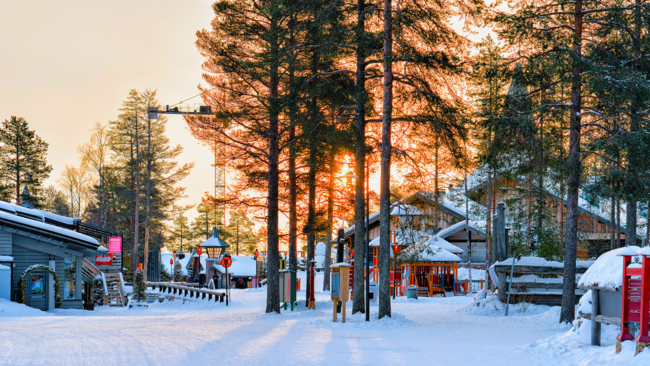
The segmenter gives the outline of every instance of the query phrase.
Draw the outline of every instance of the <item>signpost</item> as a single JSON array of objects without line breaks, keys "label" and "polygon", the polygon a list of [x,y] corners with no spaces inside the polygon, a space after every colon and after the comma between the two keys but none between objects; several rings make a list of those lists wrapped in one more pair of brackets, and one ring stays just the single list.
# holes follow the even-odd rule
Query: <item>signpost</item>
[{"label": "signpost", "polygon": [[226,306],[228,306],[230,294],[229,295],[230,281],[228,274],[228,268],[232,265],[232,261],[231,257],[229,253],[225,253],[221,261],[221,265],[225,268],[226,272],[225,273],[227,286],[226,289]]}]

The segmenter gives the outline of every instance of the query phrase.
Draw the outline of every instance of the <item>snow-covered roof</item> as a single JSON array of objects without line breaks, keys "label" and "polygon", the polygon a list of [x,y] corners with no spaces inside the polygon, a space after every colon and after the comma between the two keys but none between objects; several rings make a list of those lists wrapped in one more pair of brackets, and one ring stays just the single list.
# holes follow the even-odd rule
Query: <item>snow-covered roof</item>
[{"label": "snow-covered roof", "polygon": [[633,246],[622,248],[618,248],[602,254],[579,279],[578,286],[587,287],[597,286],[598,287],[618,291],[622,285],[623,258],[621,255],[627,252],[636,254],[641,251],[641,247]]},{"label": "snow-covered roof", "polygon": [[12,269],[8,266],[0,264],[0,270],[9,270]]},{"label": "snow-covered roof", "polygon": [[201,244],[200,243],[200,247],[224,247],[226,248],[230,246],[222,240],[219,236],[219,234],[216,228],[213,228],[211,235],[206,241]]},{"label": "snow-covered roof", "polygon": [[96,250],[99,246],[99,242],[94,238],[74,231],[31,219],[26,218],[9,213],[5,210],[0,210],[0,222],[11,223],[20,227],[26,228],[24,227],[35,229],[39,231],[48,233],[57,236],[67,238],[86,245],[91,246]]},{"label": "snow-covered roof", "polygon": [[419,256],[424,260],[434,262],[460,262],[461,258],[454,254],[434,245],[429,245],[430,249],[429,251],[425,251]]},{"label": "snow-covered roof", "polygon": [[[175,263],[180,263],[181,267],[181,275],[186,276],[188,275],[187,269],[189,265],[191,258],[195,257],[195,252],[190,253],[185,253],[184,259],[177,259]],[[161,252],[161,259],[163,268],[167,273],[171,275],[173,274],[172,267],[169,260],[173,259],[173,253]],[[200,262],[204,269],[199,273],[205,273],[207,254],[201,254],[200,258]]]},{"label": "snow-covered roof", "polygon": [[435,236],[430,236],[428,240],[429,245],[434,245],[443,249],[451,253],[457,254],[461,254],[464,253],[464,250],[455,245],[454,245],[450,243],[444,239],[439,237],[437,235]]},{"label": "snow-covered roof", "polygon": [[[228,269],[228,273],[235,277],[253,277],[257,276],[257,265],[256,261],[253,256],[231,256],[232,261],[232,265]],[[218,264],[213,265],[213,267],[220,272],[225,274],[225,268]]]},{"label": "snow-covered roof", "polygon": [[390,215],[393,216],[418,216],[423,214],[415,207],[411,205],[404,204],[400,204],[395,206],[392,210]]},{"label": "snow-covered roof", "polygon": [[11,256],[0,256],[0,262],[11,262],[15,259]]},{"label": "snow-covered roof", "polygon": [[46,219],[68,225],[74,225],[81,221],[81,219],[68,217],[52,213],[36,209],[31,210],[34,211],[38,212]]},{"label": "snow-covered roof", "polygon": [[485,233],[485,227],[482,223],[471,220],[467,221],[463,220],[440,231],[435,235],[439,238],[444,239],[457,232],[465,229],[469,227],[469,230],[482,236],[486,236]]}]

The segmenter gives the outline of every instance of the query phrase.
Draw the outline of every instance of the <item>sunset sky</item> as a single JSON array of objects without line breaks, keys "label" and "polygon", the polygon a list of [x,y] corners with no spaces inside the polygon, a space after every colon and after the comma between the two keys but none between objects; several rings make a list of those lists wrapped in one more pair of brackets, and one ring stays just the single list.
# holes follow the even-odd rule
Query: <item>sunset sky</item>
[{"label": "sunset sky", "polygon": [[[194,46],[196,30],[209,27],[213,14],[210,0],[122,0],[100,1],[74,0],[0,0],[0,48],[2,52],[0,72],[0,120],[9,119],[12,115],[24,117],[37,134],[50,144],[48,160],[54,169],[46,185],[55,184],[66,164],[79,165],[77,146],[88,141],[90,135],[88,131],[96,121],[104,123],[116,118],[120,106],[131,88],[150,88],[158,90],[158,98],[162,104],[173,104],[198,93],[197,86],[201,81],[203,59]],[[181,184],[187,187],[188,197],[183,203],[198,203],[204,191],[213,191],[214,179],[211,153],[191,136],[181,116],[170,116],[166,131],[172,144],[182,144],[186,151],[179,157],[180,162],[195,161],[196,165],[191,174]],[[193,219],[196,211],[192,210],[187,214]],[[191,100],[200,104],[200,98]]]}]

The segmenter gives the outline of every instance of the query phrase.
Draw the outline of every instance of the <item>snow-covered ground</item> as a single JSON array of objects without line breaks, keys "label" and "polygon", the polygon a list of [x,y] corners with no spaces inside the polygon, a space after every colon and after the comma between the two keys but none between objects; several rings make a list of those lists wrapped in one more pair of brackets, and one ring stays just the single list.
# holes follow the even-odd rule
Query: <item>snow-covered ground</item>
[{"label": "snow-covered ground", "polygon": [[[364,314],[349,315],[352,303],[348,303],[347,323],[332,323],[332,304],[327,293],[317,292],[316,310],[306,311],[304,290],[298,293],[300,303],[295,312],[285,311],[280,314],[265,314],[266,288],[260,289],[233,290],[230,306],[205,300],[197,302],[168,301],[152,304],[149,309],[135,309],[99,307],[93,312],[78,310],[56,310],[45,313],[21,305],[0,300],[0,364],[15,365],[196,365],[213,364],[236,365],[304,365],[306,361],[312,364],[339,365],[355,364],[374,365],[559,365],[630,364],[630,359],[650,365],[650,349],[633,359],[632,342],[625,342],[622,354],[615,356],[610,338],[612,329],[603,332],[604,347],[591,347],[584,326],[574,333],[568,325],[558,325],[559,308],[534,305],[511,307],[508,319],[503,316],[503,309],[489,297],[477,304],[469,297],[404,299],[400,297],[392,303],[393,317],[377,320],[377,305],[373,303],[370,322],[366,323]],[[318,274],[316,289],[322,289],[322,274]]]}]

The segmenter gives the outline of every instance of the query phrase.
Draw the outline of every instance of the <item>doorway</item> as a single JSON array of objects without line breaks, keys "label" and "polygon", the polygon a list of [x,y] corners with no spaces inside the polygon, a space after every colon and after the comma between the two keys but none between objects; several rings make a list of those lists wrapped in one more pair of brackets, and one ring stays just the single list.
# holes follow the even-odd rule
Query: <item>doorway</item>
[{"label": "doorway", "polygon": [[45,311],[48,311],[48,297],[49,293],[48,288],[48,274],[44,271],[33,271],[28,276],[29,285],[25,292],[27,292],[26,296],[29,300],[28,305],[35,308]]}]

